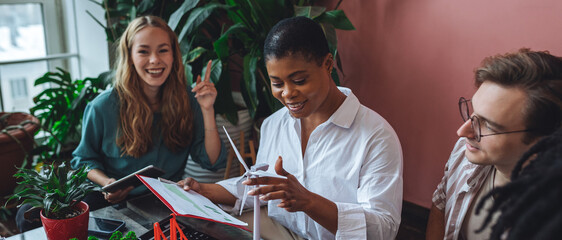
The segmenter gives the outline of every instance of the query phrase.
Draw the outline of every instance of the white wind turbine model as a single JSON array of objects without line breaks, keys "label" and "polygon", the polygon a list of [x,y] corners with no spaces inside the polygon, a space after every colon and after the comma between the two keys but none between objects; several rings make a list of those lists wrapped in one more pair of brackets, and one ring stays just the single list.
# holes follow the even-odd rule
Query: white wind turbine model
[{"label": "white wind turbine model", "polygon": [[[273,177],[286,179],[286,177],[282,176],[272,173],[266,172],[269,166],[268,164],[263,163],[254,165],[249,169],[245,162],[242,158],[234,143],[230,137],[225,127],[223,126],[225,132],[238,159],[246,171],[242,177],[250,178],[263,177]],[[253,240],[260,240],[260,203],[259,196],[255,195],[254,198],[254,223]],[[246,185],[244,191],[243,198],[241,203],[239,216],[242,214],[243,207],[245,203],[248,191],[250,186]],[[259,188],[259,185],[254,186]]]}]

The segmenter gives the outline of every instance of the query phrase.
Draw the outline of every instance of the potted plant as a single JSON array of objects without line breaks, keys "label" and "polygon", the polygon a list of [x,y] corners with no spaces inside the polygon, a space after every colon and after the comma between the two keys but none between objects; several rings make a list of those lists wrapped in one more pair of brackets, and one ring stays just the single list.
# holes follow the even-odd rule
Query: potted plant
[{"label": "potted plant", "polygon": [[16,172],[18,167],[25,167],[29,161],[29,154],[26,154],[33,148],[34,142],[33,137],[39,126],[39,120],[32,115],[26,113],[14,112],[16,113],[0,112],[0,161],[3,165],[0,169],[0,182],[2,182],[0,189],[0,196],[5,196],[11,193],[16,185],[16,180],[12,177]]},{"label": "potted plant", "polygon": [[86,240],[88,232],[89,206],[81,200],[89,193],[93,191],[100,191],[100,187],[87,180],[87,170],[85,166],[73,171],[68,164],[64,163],[60,164],[53,163],[43,168],[44,170],[41,174],[34,170],[22,168],[13,176],[22,180],[18,184],[25,187],[20,191],[15,193],[8,199],[8,202],[14,199],[23,200],[20,205],[29,204],[36,208],[41,208],[41,220],[48,239],[52,240],[76,238],[80,240]]}]

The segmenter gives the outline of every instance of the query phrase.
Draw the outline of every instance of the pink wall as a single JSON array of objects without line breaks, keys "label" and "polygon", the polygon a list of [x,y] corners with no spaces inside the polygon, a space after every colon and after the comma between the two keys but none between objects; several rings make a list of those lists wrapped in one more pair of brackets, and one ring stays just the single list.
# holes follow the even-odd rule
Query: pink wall
[{"label": "pink wall", "polygon": [[[473,71],[484,57],[528,47],[535,50],[547,50],[556,55],[562,55],[562,0],[472,0],[468,1],[446,0],[345,0],[340,6],[356,27],[357,31],[338,31],[339,47],[345,72],[343,85],[351,88],[363,104],[375,110],[389,121],[399,136],[404,154],[404,200],[430,208],[432,194],[442,175],[444,165],[457,138],[456,131],[461,123],[457,103],[459,96],[471,97],[475,90],[473,83]],[[337,1],[327,0],[323,4],[334,7]]]}]

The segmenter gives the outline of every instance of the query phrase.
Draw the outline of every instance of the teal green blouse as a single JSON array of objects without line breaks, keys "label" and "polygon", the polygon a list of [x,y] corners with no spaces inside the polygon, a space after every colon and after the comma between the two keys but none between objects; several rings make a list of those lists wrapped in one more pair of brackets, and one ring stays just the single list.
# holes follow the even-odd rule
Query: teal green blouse
[{"label": "teal green blouse", "polygon": [[[122,156],[122,152],[116,141],[119,119],[119,101],[117,92],[113,89],[109,89],[103,92],[87,105],[84,113],[80,145],[74,150],[71,164],[74,169],[86,164],[90,169],[101,169],[108,177],[118,179],[149,165],[153,165],[165,170],[164,178],[177,182],[182,176],[189,153],[193,160],[202,166],[200,167],[214,171],[226,166],[226,151],[222,143],[219,157],[215,164],[211,164],[204,145],[204,128],[203,119],[200,107],[190,90],[188,88],[191,106],[194,116],[193,136],[190,145],[173,153],[163,142],[159,126],[161,117],[160,113],[154,113],[152,138],[153,144],[146,154],[138,158],[127,155]],[[135,195],[146,192],[147,188],[141,187],[133,190],[130,194]]]}]

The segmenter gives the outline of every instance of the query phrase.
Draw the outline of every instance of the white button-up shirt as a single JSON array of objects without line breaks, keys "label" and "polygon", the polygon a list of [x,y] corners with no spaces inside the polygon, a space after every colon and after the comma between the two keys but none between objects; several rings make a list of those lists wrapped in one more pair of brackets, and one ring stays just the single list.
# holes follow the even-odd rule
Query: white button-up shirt
[{"label": "white button-up shirt", "polygon": [[[295,176],[305,188],[335,203],[338,210],[338,228],[335,236],[303,212],[290,213],[276,206],[281,200],[268,201],[268,215],[294,232],[305,238],[312,239],[374,239],[389,240],[395,238],[400,222],[403,189],[402,170],[402,153],[399,141],[392,127],[377,113],[360,104],[358,100],[348,88],[339,88],[347,96],[344,102],[328,120],[317,127],[311,135],[303,158],[301,148],[301,121],[292,117],[286,108],[281,109],[266,119],[261,128],[261,138],[257,159],[257,163],[267,163],[270,167],[269,171],[274,172],[274,167],[278,156],[282,156],[284,169]],[[244,188],[236,178],[218,182],[235,196],[240,199]],[[249,197],[244,206],[249,208],[254,202]],[[238,200],[233,211],[240,208],[240,200]]]}]

